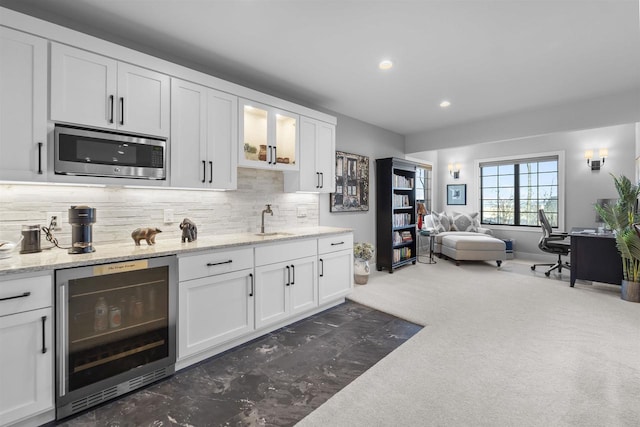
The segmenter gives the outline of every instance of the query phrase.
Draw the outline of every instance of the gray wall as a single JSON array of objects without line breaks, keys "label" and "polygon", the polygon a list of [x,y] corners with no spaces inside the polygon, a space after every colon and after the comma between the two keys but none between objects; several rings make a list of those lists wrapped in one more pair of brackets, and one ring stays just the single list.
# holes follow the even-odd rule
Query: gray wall
[{"label": "gray wall", "polygon": [[319,224],[325,226],[347,227],[354,229],[354,240],[369,242],[375,244],[376,199],[375,170],[375,158],[395,157],[404,158],[404,137],[389,131],[343,115],[332,113],[337,116],[338,121],[336,139],[336,150],[368,156],[370,163],[370,180],[369,184],[370,192],[369,196],[370,204],[369,212],[333,213],[329,212],[330,200],[330,195],[321,195],[319,202]]},{"label": "gray wall", "polygon": [[[446,205],[446,184],[467,184],[467,205],[454,208],[463,212],[474,212],[479,210],[479,185],[476,169],[476,160],[508,156],[515,156],[554,151],[565,151],[565,231],[577,226],[596,227],[593,205],[598,198],[616,198],[616,193],[610,173],[618,175],[623,174],[631,178],[635,178],[636,123],[629,124],[568,132],[562,132],[507,141],[471,145],[412,154],[415,158],[435,160],[435,172],[438,182],[434,191],[437,210],[453,211],[454,207]],[[494,229],[494,236],[516,239],[515,250],[520,253],[527,253],[537,257],[541,254],[536,245],[541,232],[537,229],[523,231],[508,229]],[[609,156],[600,171],[591,171],[584,158],[584,150],[591,149],[597,154],[598,148],[608,148]],[[449,162],[461,163],[460,179],[454,180],[446,169]]]}]

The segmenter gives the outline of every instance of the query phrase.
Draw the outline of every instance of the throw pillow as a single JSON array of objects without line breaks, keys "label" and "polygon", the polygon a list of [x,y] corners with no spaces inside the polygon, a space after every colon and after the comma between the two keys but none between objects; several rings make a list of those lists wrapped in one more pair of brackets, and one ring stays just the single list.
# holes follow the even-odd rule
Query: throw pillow
[{"label": "throw pillow", "polygon": [[432,212],[432,217],[435,229],[437,233],[443,232],[450,231],[451,227],[451,223],[449,218],[445,212],[439,213],[435,212]]},{"label": "throw pillow", "polygon": [[464,213],[452,212],[452,220],[451,229],[457,231],[461,231],[478,232],[479,225],[479,215],[477,212],[469,214],[468,213]]}]

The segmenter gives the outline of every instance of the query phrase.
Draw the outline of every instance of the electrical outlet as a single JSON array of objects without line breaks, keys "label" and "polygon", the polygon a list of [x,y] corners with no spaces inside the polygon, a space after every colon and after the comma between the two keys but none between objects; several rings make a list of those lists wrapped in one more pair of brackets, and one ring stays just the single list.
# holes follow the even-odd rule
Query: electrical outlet
[{"label": "electrical outlet", "polygon": [[174,219],[174,210],[172,209],[164,209],[164,223],[167,224],[171,224],[175,222]]},{"label": "electrical outlet", "polygon": [[62,219],[61,215],[63,215],[59,212],[47,212],[47,218],[45,226],[49,227],[50,226],[51,227],[51,231],[62,231]]}]

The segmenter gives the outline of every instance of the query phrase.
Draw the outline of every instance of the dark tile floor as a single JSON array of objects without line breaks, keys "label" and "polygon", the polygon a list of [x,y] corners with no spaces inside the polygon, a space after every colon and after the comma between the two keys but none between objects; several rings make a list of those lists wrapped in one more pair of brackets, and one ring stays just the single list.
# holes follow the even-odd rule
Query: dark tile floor
[{"label": "dark tile floor", "polygon": [[58,424],[64,426],[262,426],[288,426],[293,425],[419,331],[422,327],[355,303],[347,302],[336,307],[274,332],[182,371],[167,379],[66,420]]}]

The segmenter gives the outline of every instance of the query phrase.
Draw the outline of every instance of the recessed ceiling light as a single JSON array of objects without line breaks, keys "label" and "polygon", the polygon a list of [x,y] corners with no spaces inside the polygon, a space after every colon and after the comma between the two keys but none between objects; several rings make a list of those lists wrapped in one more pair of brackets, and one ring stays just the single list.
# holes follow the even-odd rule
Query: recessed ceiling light
[{"label": "recessed ceiling light", "polygon": [[441,106],[439,107],[446,108],[448,107],[452,104],[449,101],[446,100],[442,101],[439,105]]},{"label": "recessed ceiling light", "polygon": [[379,69],[383,70],[387,70],[392,68],[393,66],[393,62],[390,60],[384,60],[379,63]]}]

